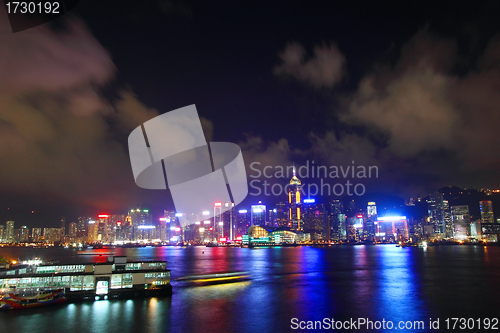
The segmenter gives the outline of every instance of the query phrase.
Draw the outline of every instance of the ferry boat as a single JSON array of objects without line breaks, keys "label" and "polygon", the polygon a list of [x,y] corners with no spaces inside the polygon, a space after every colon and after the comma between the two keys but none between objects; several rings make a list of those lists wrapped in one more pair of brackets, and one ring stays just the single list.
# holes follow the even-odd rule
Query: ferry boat
[{"label": "ferry boat", "polygon": [[64,289],[57,289],[55,290],[46,290],[34,292],[21,292],[21,293],[12,291],[10,292],[5,292],[0,295],[0,310],[21,309],[64,303],[66,299],[64,295]]},{"label": "ferry boat", "polygon": [[41,292],[45,290],[63,290],[65,299],[69,302],[104,299],[145,297],[169,295],[173,292],[170,282],[170,272],[165,261],[127,261],[127,257],[115,256],[109,256],[106,262],[83,264],[43,264],[37,263],[13,265],[4,269],[0,269],[0,293],[15,291],[19,293],[28,292]]}]

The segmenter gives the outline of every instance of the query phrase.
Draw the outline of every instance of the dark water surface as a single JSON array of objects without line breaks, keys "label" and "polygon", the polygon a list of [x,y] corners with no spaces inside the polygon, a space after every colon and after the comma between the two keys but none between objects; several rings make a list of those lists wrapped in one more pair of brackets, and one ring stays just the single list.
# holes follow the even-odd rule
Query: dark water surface
[{"label": "dark water surface", "polygon": [[[500,318],[500,247],[466,246],[444,246],[424,248],[397,248],[393,245],[372,246],[353,246],[244,249],[238,248],[172,247],[94,250],[91,255],[78,255],[75,249],[30,249],[0,248],[0,255],[11,259],[39,257],[58,260],[62,263],[103,261],[108,253],[128,256],[130,260],[160,259],[168,261],[168,268],[172,270],[172,278],[195,274],[228,271],[249,271],[252,276],[251,281],[204,287],[183,287],[172,282],[174,293],[171,297],[125,300],[101,301],[5,312],[0,312],[0,332],[213,332],[292,332],[291,320],[313,321],[331,318],[342,320],[365,318],[374,321],[390,320],[396,324],[400,321],[425,321],[425,332],[446,331],[445,319],[450,317],[469,318]],[[440,319],[440,329],[429,330],[429,318]],[[377,331],[359,327],[352,332]],[[478,332],[477,327],[469,332]]]}]

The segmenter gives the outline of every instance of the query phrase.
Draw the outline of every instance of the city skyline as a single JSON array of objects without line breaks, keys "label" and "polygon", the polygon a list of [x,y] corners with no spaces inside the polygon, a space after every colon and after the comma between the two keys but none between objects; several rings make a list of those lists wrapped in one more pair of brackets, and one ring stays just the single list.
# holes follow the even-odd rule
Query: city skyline
[{"label": "city skyline", "polygon": [[[258,23],[233,18],[233,14],[247,10],[242,4],[229,3],[223,10],[212,4],[181,3],[169,8],[157,2],[142,6],[130,1],[118,8],[106,3],[97,13],[93,4],[82,2],[66,15],[50,23],[11,35],[2,34],[2,48],[9,56],[2,59],[3,76],[2,109],[3,128],[1,146],[5,162],[0,169],[0,210],[35,211],[43,220],[95,211],[123,211],[135,205],[163,208],[172,204],[171,192],[142,190],[135,186],[127,151],[126,139],[132,129],[160,114],[196,103],[206,140],[235,142],[241,147],[249,176],[255,174],[250,165],[256,161],[263,167],[303,166],[309,161],[326,166],[377,166],[378,177],[361,181],[367,193],[380,192],[401,197],[423,196],[445,185],[454,184],[463,188],[500,188],[498,149],[496,130],[498,95],[494,82],[497,75],[498,23],[490,19],[497,8],[492,2],[438,7],[429,12],[420,3],[411,6],[363,3],[369,10],[356,14],[362,26],[343,18],[352,16],[352,7],[340,4],[307,4],[311,15],[304,17],[301,5],[289,8],[281,25],[272,18],[283,10],[278,4],[265,5],[270,15],[261,16],[257,5],[252,11],[261,18]],[[58,50],[58,57],[74,60],[66,66],[50,57],[51,47]],[[223,25],[208,24],[215,14]],[[139,27],[156,33],[138,33]],[[30,56],[21,57],[16,51]]]}]

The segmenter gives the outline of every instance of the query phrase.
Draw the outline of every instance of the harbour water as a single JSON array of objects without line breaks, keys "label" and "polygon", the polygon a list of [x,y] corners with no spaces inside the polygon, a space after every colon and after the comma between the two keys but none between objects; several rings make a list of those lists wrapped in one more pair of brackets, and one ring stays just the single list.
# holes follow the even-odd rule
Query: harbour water
[{"label": "harbour water", "polygon": [[[259,332],[292,332],[292,318],[302,321],[318,321],[327,318],[342,320],[365,318],[374,321],[424,321],[425,327],[421,332],[429,332],[429,320],[440,320],[440,328],[431,331],[446,331],[445,318],[498,318],[500,306],[500,246],[442,246],[423,248],[398,248],[393,245],[362,246],[264,248],[186,247],[161,247],[101,249],[86,251],[80,255],[76,249],[38,249],[0,248],[0,255],[12,259],[25,259],[37,257],[49,260],[80,263],[102,261],[109,255],[125,255],[132,260],[166,260],[172,272],[172,279],[182,276],[230,271],[247,271],[252,275],[249,281],[209,286],[184,286],[173,280],[173,295],[169,297],[88,302],[25,310],[0,312],[0,332]],[[375,331],[358,328],[356,332]]]}]

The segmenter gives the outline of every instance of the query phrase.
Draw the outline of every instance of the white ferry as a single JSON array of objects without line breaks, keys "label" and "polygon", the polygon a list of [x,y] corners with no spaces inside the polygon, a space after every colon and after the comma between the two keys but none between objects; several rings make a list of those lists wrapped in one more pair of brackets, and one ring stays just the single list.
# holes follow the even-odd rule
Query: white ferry
[{"label": "white ferry", "polygon": [[32,263],[12,265],[0,270],[0,294],[27,292],[37,292],[47,290],[64,290],[64,296],[67,302],[72,302],[82,300],[91,300],[121,298],[148,297],[153,296],[170,295],[172,291],[170,280],[170,270],[167,270],[167,261],[137,261],[129,262],[126,257],[112,256],[105,263],[76,264],[48,264]]}]

